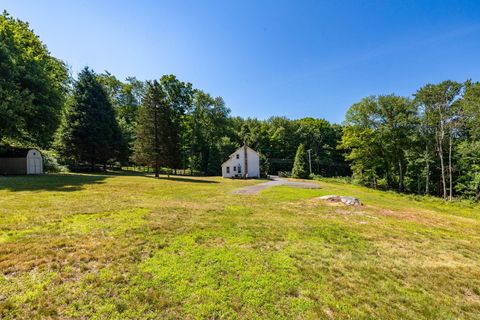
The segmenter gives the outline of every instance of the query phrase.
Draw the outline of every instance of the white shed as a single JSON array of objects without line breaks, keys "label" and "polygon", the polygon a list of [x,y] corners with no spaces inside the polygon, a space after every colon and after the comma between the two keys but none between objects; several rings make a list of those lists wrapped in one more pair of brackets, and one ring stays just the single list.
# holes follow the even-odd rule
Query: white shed
[{"label": "white shed", "polygon": [[35,149],[22,149],[16,148],[14,149],[8,149],[0,150],[0,174],[14,175],[33,174],[43,174],[43,161],[41,153]]},{"label": "white shed", "polygon": [[260,160],[259,153],[249,147],[244,145],[231,154],[228,159],[222,165],[222,176],[225,178],[231,178],[235,177],[244,178],[260,178]]}]

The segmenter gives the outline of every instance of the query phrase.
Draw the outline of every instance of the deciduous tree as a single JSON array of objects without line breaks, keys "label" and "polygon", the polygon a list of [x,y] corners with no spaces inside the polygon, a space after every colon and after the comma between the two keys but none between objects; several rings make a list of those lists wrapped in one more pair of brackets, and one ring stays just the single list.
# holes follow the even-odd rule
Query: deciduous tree
[{"label": "deciduous tree", "polygon": [[28,23],[14,19],[5,12],[0,17],[0,141],[15,144],[37,145],[44,148],[49,147],[52,141],[54,133],[59,125],[67,86],[68,76],[67,69],[64,63],[51,55],[45,46],[29,27]]}]

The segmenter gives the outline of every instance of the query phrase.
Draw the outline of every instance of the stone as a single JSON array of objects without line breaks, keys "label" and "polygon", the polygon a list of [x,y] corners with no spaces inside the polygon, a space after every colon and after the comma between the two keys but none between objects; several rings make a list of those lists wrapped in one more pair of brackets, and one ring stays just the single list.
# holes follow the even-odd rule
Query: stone
[{"label": "stone", "polygon": [[340,202],[348,206],[360,206],[362,205],[359,199],[354,197],[348,196],[329,195],[323,196],[322,196],[317,199],[324,200],[334,202]]}]

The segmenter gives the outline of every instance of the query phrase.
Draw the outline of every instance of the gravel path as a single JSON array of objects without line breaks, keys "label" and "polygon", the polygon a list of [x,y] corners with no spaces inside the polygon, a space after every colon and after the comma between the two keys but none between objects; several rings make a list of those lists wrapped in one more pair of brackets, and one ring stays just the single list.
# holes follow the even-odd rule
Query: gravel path
[{"label": "gravel path", "polygon": [[310,182],[298,182],[289,180],[284,178],[280,178],[276,176],[271,176],[272,180],[267,182],[256,185],[244,187],[233,191],[233,193],[238,194],[242,194],[249,195],[258,194],[260,191],[270,187],[283,185],[301,188],[316,189],[320,188],[318,184]]}]

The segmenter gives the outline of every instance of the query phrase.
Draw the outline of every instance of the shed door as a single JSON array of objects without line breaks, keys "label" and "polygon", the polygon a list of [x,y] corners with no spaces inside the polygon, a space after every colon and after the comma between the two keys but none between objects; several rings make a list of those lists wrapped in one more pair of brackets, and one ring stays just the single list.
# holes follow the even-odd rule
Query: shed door
[{"label": "shed door", "polygon": [[41,172],[41,166],[40,159],[36,158],[30,158],[29,161],[29,171],[28,169],[29,174],[40,174]]}]

